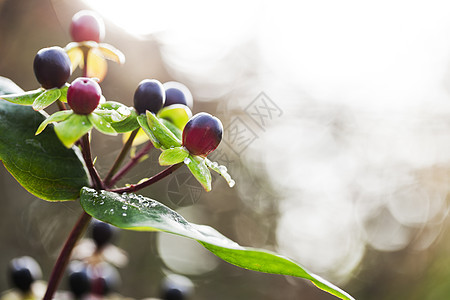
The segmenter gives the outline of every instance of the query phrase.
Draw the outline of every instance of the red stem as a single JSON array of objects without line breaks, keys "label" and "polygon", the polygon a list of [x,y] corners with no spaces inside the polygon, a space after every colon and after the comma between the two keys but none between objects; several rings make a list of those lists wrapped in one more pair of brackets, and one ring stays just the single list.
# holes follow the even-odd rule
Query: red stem
[{"label": "red stem", "polygon": [[51,300],[57,288],[62,277],[63,273],[66,268],[70,258],[72,250],[79,239],[82,235],[86,229],[88,224],[92,217],[85,212],[84,211],[73,228],[58,258],[52,271],[45,295],[44,296],[43,300]]},{"label": "red stem", "polygon": [[122,148],[122,149],[105,178],[104,180],[105,186],[109,187],[114,185],[115,182],[111,183],[112,178],[117,170],[120,166],[124,159],[128,151],[131,147],[134,140],[137,134],[139,129],[134,129],[136,130],[132,131],[129,137],[126,142]]},{"label": "red stem", "polygon": [[116,189],[112,189],[109,191],[118,193],[129,192],[135,192],[148,186],[164,178],[172,173],[179,168],[185,163],[182,162],[171,166],[150,178],[138,184],[132,185],[125,187]]},{"label": "red stem", "polygon": [[144,155],[148,153],[153,146],[152,142],[148,142],[124,167],[122,167],[107,183],[105,179],[105,184],[107,188],[114,186],[114,184],[118,181],[136,165]]}]

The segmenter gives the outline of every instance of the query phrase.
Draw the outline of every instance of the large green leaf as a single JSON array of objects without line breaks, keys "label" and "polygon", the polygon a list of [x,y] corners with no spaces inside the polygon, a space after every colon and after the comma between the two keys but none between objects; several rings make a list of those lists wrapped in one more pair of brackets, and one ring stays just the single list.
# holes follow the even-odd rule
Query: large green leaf
[{"label": "large green leaf", "polygon": [[[11,103],[0,99],[0,158],[7,169],[25,189],[34,195],[45,200],[55,201],[72,200],[78,198],[80,188],[89,184],[88,176],[77,149],[66,149],[56,136],[52,126],[35,137],[36,130],[45,119],[44,115],[35,111],[29,106],[23,106]],[[0,77],[0,94],[7,93],[20,93],[21,89],[7,79]]]},{"label": "large green leaf", "polygon": [[138,231],[162,231],[182,236],[196,240],[213,253],[228,262],[243,268],[256,271],[300,277],[311,281],[320,288],[339,298],[348,300],[355,299],[342,290],[318,276],[307,271],[300,265],[290,259],[269,251],[241,246],[224,236],[214,229],[208,226],[194,224],[187,221],[180,215],[166,206],[154,200],[135,194],[120,194],[104,191],[98,191],[88,188],[83,188],[81,192],[81,205],[87,213],[100,220],[111,224],[120,228]]}]

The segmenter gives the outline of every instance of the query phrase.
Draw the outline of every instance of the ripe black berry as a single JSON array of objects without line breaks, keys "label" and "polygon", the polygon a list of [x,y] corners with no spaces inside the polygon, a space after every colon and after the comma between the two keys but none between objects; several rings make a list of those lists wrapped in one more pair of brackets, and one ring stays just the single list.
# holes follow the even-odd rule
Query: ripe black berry
[{"label": "ripe black berry", "polygon": [[78,114],[90,114],[99,104],[102,92],[100,87],[97,82],[89,78],[81,77],[73,81],[71,85],[68,89],[67,96],[67,100],[69,105],[74,112]]},{"label": "ripe black berry", "polygon": [[41,279],[42,273],[38,263],[32,258],[28,256],[24,256],[22,257],[16,258],[11,261],[9,267],[9,273],[10,279],[14,287],[25,293],[30,291],[32,283],[36,280]]},{"label": "ripe black berry", "polygon": [[73,41],[77,42],[90,41],[94,41],[98,43],[103,40],[105,32],[105,26],[103,21],[98,15],[91,11],[87,10],[82,10],[77,13],[73,16],[72,21],[70,25],[70,33]]},{"label": "ripe black berry", "polygon": [[91,289],[92,273],[89,269],[83,262],[77,261],[72,261],[68,268],[68,283],[70,291],[74,294],[76,298],[80,298],[83,295],[89,293]]},{"label": "ripe black berry", "polygon": [[184,300],[189,298],[193,292],[193,285],[192,281],[188,278],[184,276],[173,274],[166,276],[163,281],[161,285],[161,296],[162,300]]},{"label": "ripe black berry", "polygon": [[134,95],[134,106],[136,110],[139,114],[144,114],[147,110],[153,113],[157,113],[163,106],[165,101],[165,93],[163,85],[159,81],[152,79],[145,79],[139,83]]},{"label": "ripe black berry", "polygon": [[103,222],[94,220],[92,224],[91,231],[92,238],[94,241],[98,249],[102,248],[106,245],[110,243],[113,239],[117,231],[116,227],[115,227]]},{"label": "ripe black berry", "polygon": [[63,49],[59,47],[42,48],[35,56],[33,66],[35,75],[39,83],[46,89],[59,88],[65,84],[71,74],[71,63],[69,57]]},{"label": "ripe black berry", "polygon": [[165,89],[166,101],[165,99],[164,107],[175,104],[182,104],[187,106],[191,109],[192,109],[193,103],[193,98],[191,93],[188,88],[184,85],[178,82],[171,81],[163,84],[163,85]]},{"label": "ripe black berry", "polygon": [[207,113],[198,113],[189,120],[184,129],[182,135],[183,145],[188,149],[191,154],[196,155],[207,156],[208,154],[216,149],[221,141],[223,132],[223,127],[221,121],[217,118]]}]

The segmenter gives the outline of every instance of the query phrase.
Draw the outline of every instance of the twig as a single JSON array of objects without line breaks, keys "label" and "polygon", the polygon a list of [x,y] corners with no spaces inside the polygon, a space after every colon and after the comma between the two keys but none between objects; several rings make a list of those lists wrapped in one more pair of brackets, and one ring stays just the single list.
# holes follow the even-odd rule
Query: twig
[{"label": "twig", "polygon": [[44,296],[43,300],[51,300],[57,288],[62,277],[63,273],[66,268],[70,258],[72,250],[79,239],[82,235],[86,229],[88,224],[92,217],[85,212],[83,212],[76,223],[64,245],[52,271],[48,284],[46,292]]},{"label": "twig", "polygon": [[115,173],[118,169],[122,163],[127,153],[131,147],[134,140],[137,134],[139,129],[135,129],[135,130],[131,132],[131,134],[122,148],[122,149],[115,161],[113,165],[106,176],[104,180],[105,186],[112,186],[114,183],[111,184],[111,180]]},{"label": "twig", "polygon": [[148,153],[153,146],[152,142],[148,142],[142,149],[140,149],[138,153],[124,166],[123,166],[107,183],[105,178],[105,186],[108,188],[112,187],[118,181],[136,165],[144,155]]},{"label": "twig", "polygon": [[171,166],[157,174],[140,183],[121,188],[116,189],[112,189],[109,191],[118,193],[129,192],[135,192],[144,188],[166,177],[179,168],[185,163],[182,162]]}]

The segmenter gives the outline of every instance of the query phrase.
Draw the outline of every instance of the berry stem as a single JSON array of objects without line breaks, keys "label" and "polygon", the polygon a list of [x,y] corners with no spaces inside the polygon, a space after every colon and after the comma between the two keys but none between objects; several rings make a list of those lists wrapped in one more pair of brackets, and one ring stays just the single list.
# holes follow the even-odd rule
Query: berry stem
[{"label": "berry stem", "polygon": [[64,103],[59,100],[56,101],[56,102],[60,111],[67,110],[67,109]]},{"label": "berry stem", "polygon": [[118,193],[129,192],[135,192],[144,188],[166,177],[182,166],[184,163],[182,162],[177,164],[176,164],[169,167],[157,174],[148,179],[137,184],[133,184],[127,187],[120,188],[116,189],[112,189],[109,191]]},{"label": "berry stem", "polygon": [[104,184],[99,175],[93,164],[91,152],[90,147],[89,137],[89,133],[86,133],[81,139],[81,145],[83,157],[90,175],[91,179],[93,182],[93,186],[96,190],[105,189]]},{"label": "berry stem", "polygon": [[63,247],[52,271],[47,288],[46,292],[44,296],[43,300],[50,300],[52,299],[62,277],[63,273],[66,268],[70,258],[72,250],[79,239],[82,235],[86,229],[88,224],[92,217],[83,211],[77,222],[73,228]]},{"label": "berry stem", "polygon": [[112,177],[108,183],[105,182],[105,186],[108,188],[112,187],[118,181],[127,173],[138,163],[139,163],[141,158],[150,151],[153,146],[152,142],[148,142],[134,157],[132,157],[130,161],[125,165]]},{"label": "berry stem", "polygon": [[122,149],[115,161],[113,165],[106,176],[104,180],[105,186],[109,187],[113,185],[117,180],[115,182],[111,182],[114,175],[119,168],[125,158],[127,153],[131,147],[134,140],[137,134],[139,129],[135,129],[135,130],[131,132],[131,134],[122,148]]},{"label": "berry stem", "polygon": [[85,46],[81,46],[80,49],[82,50],[83,54],[83,66],[82,75],[83,77],[87,77],[87,66],[88,68],[87,60],[89,52],[89,48]]},{"label": "berry stem", "polygon": [[[67,266],[74,246],[85,231],[92,217],[83,211],[77,222],[74,226],[65,243],[54,266],[43,300],[50,300],[52,299],[62,277],[63,273]],[[84,159],[92,181],[93,183],[93,187],[97,190],[104,189],[104,184],[93,164],[90,147],[89,134],[85,134],[80,140],[80,142],[83,158]]]}]

